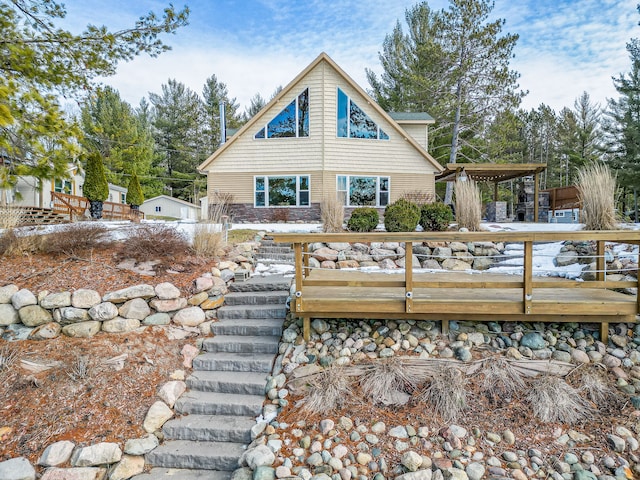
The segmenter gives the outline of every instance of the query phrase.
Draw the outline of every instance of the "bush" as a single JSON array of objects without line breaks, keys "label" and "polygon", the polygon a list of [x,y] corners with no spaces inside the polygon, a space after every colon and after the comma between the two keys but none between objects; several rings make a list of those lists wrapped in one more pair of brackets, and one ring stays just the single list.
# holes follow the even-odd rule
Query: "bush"
[{"label": "bush", "polygon": [[159,224],[146,224],[138,226],[122,245],[123,249],[121,253],[124,258],[133,258],[138,261],[142,261],[159,258],[170,258],[177,257],[187,252],[193,252],[189,242],[183,233],[170,226]]},{"label": "bush", "polygon": [[355,232],[371,232],[376,228],[379,222],[379,215],[377,209],[370,207],[361,207],[354,209],[347,224],[348,230]]},{"label": "bush", "polygon": [[87,251],[105,249],[112,243],[108,228],[104,225],[89,223],[77,223],[66,226],[51,233],[42,236],[41,243],[40,252],[48,254],[55,254],[62,253],[66,255],[77,255]]},{"label": "bush", "polygon": [[144,201],[144,196],[136,173],[134,172],[131,177],[128,187],[126,197],[126,203],[133,206],[140,206]]},{"label": "bush", "polygon": [[96,201],[103,202],[109,197],[109,189],[102,159],[99,153],[93,152],[88,155],[85,173],[85,180],[82,191],[84,196],[90,201]]},{"label": "bush", "polygon": [[453,220],[453,212],[449,206],[441,202],[435,202],[437,203],[424,204],[421,208],[420,224],[424,231],[445,231]]},{"label": "bush", "polygon": [[399,199],[385,208],[384,221],[385,228],[387,232],[413,232],[417,226],[420,219],[420,209],[416,204],[404,199]]}]

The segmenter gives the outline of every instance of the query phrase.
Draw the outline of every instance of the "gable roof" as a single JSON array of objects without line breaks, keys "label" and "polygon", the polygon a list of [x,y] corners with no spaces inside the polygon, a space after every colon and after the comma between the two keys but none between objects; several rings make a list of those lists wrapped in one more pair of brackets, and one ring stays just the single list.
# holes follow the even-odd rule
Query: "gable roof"
[{"label": "gable roof", "polygon": [[389,112],[389,116],[399,123],[431,124],[435,123],[435,119],[432,116],[425,112]]},{"label": "gable roof", "polygon": [[146,200],[142,203],[149,203],[153,201],[161,200],[165,200],[183,205],[199,209],[201,208],[200,206],[178,198],[165,195],[160,195]]},{"label": "gable roof", "polygon": [[407,141],[439,172],[443,171],[443,167],[410,135],[381,107],[368,95],[366,91],[362,88],[325,53],[323,52],[285,87],[264,107],[241,128],[238,132],[211,155],[197,168],[201,174],[205,168],[228,149],[232,144],[248,130],[252,129],[276,103],[289,94],[292,89],[311,71],[324,61],[337,72],[345,81],[349,85],[365,98],[370,99],[370,106],[384,118],[393,127],[395,131]]}]

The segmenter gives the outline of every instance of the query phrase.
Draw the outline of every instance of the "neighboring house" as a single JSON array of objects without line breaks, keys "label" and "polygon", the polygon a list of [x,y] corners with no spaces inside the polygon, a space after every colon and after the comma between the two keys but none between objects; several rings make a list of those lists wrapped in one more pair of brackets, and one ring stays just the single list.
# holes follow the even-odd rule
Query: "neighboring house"
[{"label": "neighboring house", "polygon": [[435,193],[434,175],[443,169],[427,152],[428,126],[434,120],[426,114],[388,114],[326,54],[322,53],[253,118],[199,166],[199,171],[207,174],[208,205],[213,206],[218,197],[231,198],[230,210],[234,221],[320,220],[320,205],[324,199],[337,198],[350,210],[358,206],[373,206],[382,209],[405,193],[416,192],[433,197]]},{"label": "neighboring house", "polygon": [[[55,192],[78,196],[83,196],[82,191],[82,187],[84,183],[84,172],[80,172],[78,168],[74,166],[70,166],[68,171],[69,178],[61,179],[57,178],[49,179],[43,179],[41,192],[38,188],[39,181],[36,177],[24,176],[19,177],[17,183],[14,188],[5,192],[7,196],[7,203],[11,205],[25,207],[36,207],[51,208],[53,204],[51,192]],[[125,203],[127,189],[113,184],[109,184],[109,195],[106,201],[116,203]]]},{"label": "neighboring house", "polygon": [[153,217],[171,217],[183,220],[192,220],[196,221],[200,219],[200,207],[189,202],[176,198],[164,195],[161,195],[144,201],[139,210],[144,213],[146,218]]}]

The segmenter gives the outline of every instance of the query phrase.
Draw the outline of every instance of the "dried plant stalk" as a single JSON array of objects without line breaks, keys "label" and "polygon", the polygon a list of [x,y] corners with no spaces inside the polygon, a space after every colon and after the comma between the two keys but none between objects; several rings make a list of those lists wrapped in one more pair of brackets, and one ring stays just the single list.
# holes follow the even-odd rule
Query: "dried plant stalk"
[{"label": "dried plant stalk", "polygon": [[484,360],[481,372],[484,377],[481,387],[482,391],[488,396],[490,400],[494,401],[511,399],[517,392],[522,391],[525,387],[524,381],[518,372],[505,358],[495,357]]},{"label": "dried plant stalk", "polygon": [[343,231],[344,217],[344,207],[337,197],[329,195],[321,202],[321,219],[323,226],[323,232],[328,233],[338,233]]},{"label": "dried plant stalk", "polygon": [[533,380],[531,387],[526,397],[532,408],[534,415],[544,422],[560,422],[570,424],[574,424],[589,419],[595,412],[591,403],[580,395],[579,391],[568,384],[561,378],[549,375],[543,375]]},{"label": "dried plant stalk", "polygon": [[0,374],[12,368],[16,361],[18,357],[18,351],[9,347],[9,345],[5,345],[0,348]]},{"label": "dried plant stalk", "polygon": [[455,212],[458,228],[466,228],[470,231],[479,231],[482,214],[482,202],[479,188],[475,181],[468,180],[457,180],[455,183],[455,192],[456,196],[455,205]]},{"label": "dried plant stalk", "polygon": [[616,215],[615,202],[616,180],[608,166],[602,163],[594,163],[578,171],[578,182],[577,186],[582,207],[582,220],[585,225],[585,230],[612,230],[617,228],[618,219]]},{"label": "dried plant stalk", "polygon": [[303,410],[312,413],[316,413],[329,412],[342,406],[347,399],[352,394],[351,387],[351,382],[346,370],[341,367],[331,367],[315,375],[309,380],[308,387],[304,400]]},{"label": "dried plant stalk", "polygon": [[432,406],[434,410],[442,419],[446,423],[456,421],[462,414],[466,408],[467,400],[467,391],[466,393],[467,380],[461,370],[453,366],[447,365],[443,365],[438,370],[431,380],[426,388],[418,397],[419,401],[425,402]]},{"label": "dried plant stalk", "polygon": [[408,399],[408,393],[412,392],[416,387],[416,377],[409,374],[406,366],[396,358],[392,358],[387,360],[373,363],[361,377],[360,384],[364,394],[372,399],[373,403],[388,405],[402,405],[407,403]]}]

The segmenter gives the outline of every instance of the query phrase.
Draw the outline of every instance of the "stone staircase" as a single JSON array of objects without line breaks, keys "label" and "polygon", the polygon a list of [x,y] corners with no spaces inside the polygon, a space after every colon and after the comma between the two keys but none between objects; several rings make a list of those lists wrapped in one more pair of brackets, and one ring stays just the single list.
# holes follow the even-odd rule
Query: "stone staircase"
[{"label": "stone staircase", "polygon": [[280,264],[293,265],[295,264],[294,253],[291,244],[278,243],[274,242],[272,237],[266,235],[262,240],[255,256],[257,261],[265,265]]},{"label": "stone staircase", "polygon": [[270,374],[278,349],[286,312],[285,304],[289,293],[290,280],[283,276],[254,277],[245,282],[230,284],[230,293],[225,296],[225,305],[217,311],[218,321],[211,326],[214,337],[206,339],[203,344],[204,352],[193,360],[193,372],[187,379],[188,391],[177,400],[174,409],[180,417],[168,421],[163,427],[164,443],[146,456],[146,462],[154,467],[149,473],[136,476],[134,480],[153,480],[166,478],[227,480],[238,466],[238,460],[251,440],[251,429],[256,423],[255,418],[261,414],[265,396],[266,377]]}]

